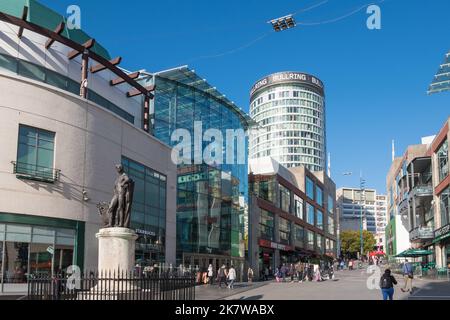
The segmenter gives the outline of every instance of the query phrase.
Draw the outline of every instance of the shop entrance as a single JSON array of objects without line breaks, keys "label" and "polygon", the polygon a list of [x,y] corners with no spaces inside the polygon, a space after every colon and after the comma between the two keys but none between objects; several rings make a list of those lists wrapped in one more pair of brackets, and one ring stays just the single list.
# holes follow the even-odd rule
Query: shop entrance
[{"label": "shop entrance", "polygon": [[273,276],[273,275],[275,268],[274,254],[274,250],[264,248],[260,248],[259,259],[259,269],[261,278],[264,278],[267,269],[269,276]]}]

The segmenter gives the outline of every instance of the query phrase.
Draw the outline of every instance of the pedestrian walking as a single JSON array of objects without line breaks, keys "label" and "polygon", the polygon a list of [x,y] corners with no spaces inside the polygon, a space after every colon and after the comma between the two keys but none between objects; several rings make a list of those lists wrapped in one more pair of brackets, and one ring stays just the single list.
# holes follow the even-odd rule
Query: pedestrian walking
[{"label": "pedestrian walking", "polygon": [[224,283],[226,287],[228,285],[227,280],[226,266],[223,264],[221,268],[219,269],[218,274],[218,285],[220,289],[222,287],[222,283]]},{"label": "pedestrian walking", "polygon": [[288,270],[285,264],[283,264],[280,269],[281,273],[282,281],[285,282],[286,282],[286,275],[288,271]]},{"label": "pedestrian walking", "polygon": [[289,270],[289,274],[291,278],[291,283],[295,282],[294,281],[294,280],[296,273],[295,269],[294,264],[291,264]]},{"label": "pedestrian walking", "polygon": [[383,298],[383,300],[391,300],[391,302],[394,298],[395,288],[394,290],[394,285],[398,285],[397,284],[396,278],[391,275],[391,271],[390,269],[386,269],[384,274],[383,275],[380,280],[380,287],[382,292]]},{"label": "pedestrian walking", "polygon": [[230,282],[228,286],[229,289],[234,289],[234,285],[236,278],[236,271],[233,265],[232,264],[228,272],[228,276],[227,277]]},{"label": "pedestrian walking", "polygon": [[264,271],[264,280],[267,281],[268,281],[269,277],[269,268],[266,267]]},{"label": "pedestrian walking", "polygon": [[350,260],[348,263],[349,270],[353,270],[353,260]]},{"label": "pedestrian walking", "polygon": [[414,270],[412,264],[407,260],[406,260],[402,270],[405,282],[405,284],[403,288],[401,288],[402,292],[408,292],[411,294],[413,294],[413,288]]},{"label": "pedestrian walking", "polygon": [[249,266],[247,274],[248,278],[248,282],[251,283],[253,282],[253,278],[254,274],[253,269],[250,267]]},{"label": "pedestrian walking", "polygon": [[209,285],[213,285],[214,273],[212,264],[209,264],[208,269],[208,281]]}]

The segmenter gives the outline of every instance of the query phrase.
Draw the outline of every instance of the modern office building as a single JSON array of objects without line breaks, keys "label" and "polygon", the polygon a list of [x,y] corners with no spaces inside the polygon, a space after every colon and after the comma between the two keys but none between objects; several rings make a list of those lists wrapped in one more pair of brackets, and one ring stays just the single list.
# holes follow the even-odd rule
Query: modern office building
[{"label": "modern office building", "polygon": [[345,231],[350,230],[359,231],[362,223],[363,230],[368,231],[376,235],[383,233],[386,227],[386,196],[378,195],[376,190],[370,189],[363,190],[355,188],[341,188],[337,190],[337,206],[339,209],[340,223],[340,231]]},{"label": "modern office building", "polygon": [[[177,264],[206,268],[212,263],[216,271],[222,264],[235,266],[239,277],[243,274],[245,258],[245,224],[248,207],[248,139],[246,134],[252,120],[239,108],[192,70],[185,66],[156,73],[144,75],[140,80],[143,85],[156,85],[155,98],[151,104],[153,129],[154,135],[162,141],[174,147],[180,144],[179,132],[184,133],[191,137],[182,156],[186,161],[178,166],[177,235]],[[208,162],[203,156],[212,140],[210,134],[220,134],[220,145],[216,151],[218,158]]]},{"label": "modern office building", "polygon": [[434,77],[432,82],[428,90],[428,94],[433,94],[442,92],[450,90],[450,52],[448,52],[445,57],[444,61],[440,66],[438,71]]},{"label": "modern office building", "polygon": [[250,266],[254,269],[256,275],[260,275],[263,270],[268,269],[274,271],[281,263],[295,263],[299,261],[308,261],[316,263],[330,261],[337,257],[337,221],[335,201],[336,187],[333,181],[323,172],[312,172],[302,166],[294,168],[285,168],[270,157],[250,160],[249,169],[250,196],[249,231],[249,246],[248,257]]},{"label": "modern office building", "polygon": [[132,216],[132,226],[137,232],[136,258],[143,263],[176,263],[176,165],[171,162],[171,148],[148,133],[145,125],[146,111],[137,93],[151,99],[151,93],[117,67],[118,59],[111,59],[107,50],[81,30],[67,30],[64,17],[34,1],[17,0],[0,2],[0,161],[0,290],[5,292],[26,291],[26,276],[44,274],[50,275],[73,264],[87,270],[97,270],[98,248],[96,234],[103,225],[97,209],[98,202],[110,202],[116,177],[115,165],[122,163],[125,170],[135,182],[134,202]]},{"label": "modern office building", "polygon": [[256,82],[251,91],[250,106],[250,116],[259,125],[250,133],[250,159],[256,159],[270,156],[278,162],[287,168],[303,166],[312,171],[326,171],[326,118],[324,85],[319,79],[309,74],[294,72],[281,72],[266,77]]}]

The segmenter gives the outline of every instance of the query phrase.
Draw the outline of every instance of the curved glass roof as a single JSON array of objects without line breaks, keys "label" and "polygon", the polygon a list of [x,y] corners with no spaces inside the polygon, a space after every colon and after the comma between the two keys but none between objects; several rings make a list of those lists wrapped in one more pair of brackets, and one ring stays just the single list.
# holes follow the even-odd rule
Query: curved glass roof
[{"label": "curved glass roof", "polygon": [[450,91],[450,52],[446,54],[446,55],[444,63],[440,65],[440,67],[437,73],[434,78],[432,83],[429,88],[428,93],[429,94],[437,93],[445,91]]},{"label": "curved glass roof", "polygon": [[[28,13],[27,22],[33,23],[49,30],[55,30],[61,22],[67,22],[66,18],[45,6],[34,0],[0,0],[0,11],[22,19],[23,9],[26,5],[28,8]],[[84,43],[92,38],[88,34],[81,30],[68,30],[67,25],[61,35],[82,45]],[[97,54],[110,61],[111,58],[107,50],[97,42],[91,50]]]},{"label": "curved glass roof", "polygon": [[192,70],[187,66],[183,66],[164,71],[154,73],[154,75],[174,81],[194,88],[198,90],[206,93],[212,96],[221,102],[233,111],[238,114],[245,128],[253,127],[255,124],[248,114],[241,109],[233,102],[229,100],[226,96],[221,93],[214,87],[209,84],[206,80],[202,78],[193,70]]}]

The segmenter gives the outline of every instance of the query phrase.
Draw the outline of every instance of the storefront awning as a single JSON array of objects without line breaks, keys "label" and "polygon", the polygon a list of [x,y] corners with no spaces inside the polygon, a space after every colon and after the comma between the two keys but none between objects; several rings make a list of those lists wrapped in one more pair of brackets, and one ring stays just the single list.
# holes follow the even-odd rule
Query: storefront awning
[{"label": "storefront awning", "polygon": [[435,252],[428,250],[422,250],[410,249],[403,252],[396,256],[398,258],[406,258],[410,257],[412,258],[417,257],[421,257],[431,255]]},{"label": "storefront awning", "polygon": [[437,238],[433,241],[433,244],[440,242],[446,239],[450,238],[450,233],[448,233],[446,234],[441,236]]}]

